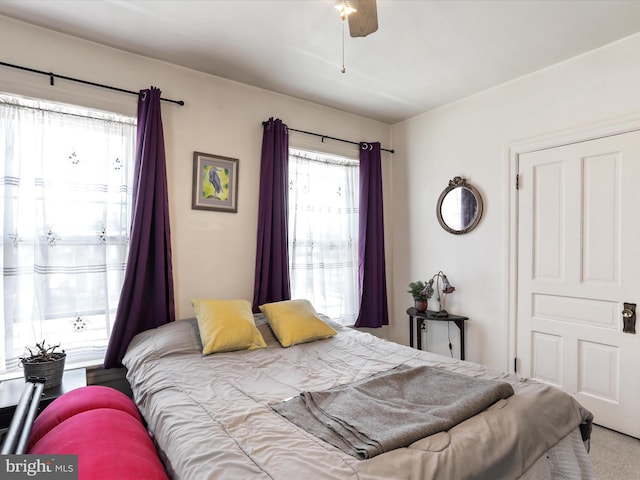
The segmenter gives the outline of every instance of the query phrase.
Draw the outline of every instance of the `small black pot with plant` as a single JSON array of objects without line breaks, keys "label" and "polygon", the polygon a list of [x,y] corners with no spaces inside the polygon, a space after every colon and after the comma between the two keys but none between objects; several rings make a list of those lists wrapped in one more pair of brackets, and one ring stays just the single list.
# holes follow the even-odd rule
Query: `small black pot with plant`
[{"label": "small black pot with plant", "polygon": [[46,389],[52,388],[61,385],[66,357],[64,350],[58,352],[54,351],[59,348],[60,344],[48,346],[44,340],[36,344],[35,348],[31,347],[26,347],[28,354],[20,358],[20,363],[23,368],[25,380],[31,377],[38,377],[46,379],[44,387]]}]

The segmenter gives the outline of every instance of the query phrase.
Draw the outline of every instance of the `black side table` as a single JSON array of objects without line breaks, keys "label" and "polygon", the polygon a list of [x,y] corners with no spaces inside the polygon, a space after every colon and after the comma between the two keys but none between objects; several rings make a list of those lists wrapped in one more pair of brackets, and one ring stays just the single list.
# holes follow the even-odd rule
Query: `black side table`
[{"label": "black side table", "polygon": [[410,346],[414,348],[414,317],[416,320],[417,349],[422,350],[421,328],[425,320],[434,321],[446,321],[455,323],[459,329],[460,341],[460,359],[465,361],[465,341],[464,322],[469,319],[467,317],[450,314],[446,316],[437,316],[436,312],[428,310],[424,312],[417,311],[415,307],[411,307],[407,311],[410,323]]},{"label": "black side table", "polygon": [[[0,382],[0,429],[8,428],[25,385],[25,379],[21,377]],[[65,370],[61,384],[55,387],[43,390],[42,397],[40,403],[40,410],[57,398],[67,392],[76,388],[86,386],[86,368],[79,368],[77,369]]]}]

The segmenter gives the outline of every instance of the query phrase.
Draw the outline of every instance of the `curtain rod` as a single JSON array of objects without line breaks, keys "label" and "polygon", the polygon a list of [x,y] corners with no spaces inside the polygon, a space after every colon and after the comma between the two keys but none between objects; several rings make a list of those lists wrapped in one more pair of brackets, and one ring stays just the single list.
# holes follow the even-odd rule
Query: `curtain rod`
[{"label": "curtain rod", "polygon": [[[31,68],[8,63],[0,62],[0,65],[47,76],[50,78],[50,85],[54,86],[54,79],[58,78],[79,83],[102,88],[138,96],[139,92],[124,89],[103,84],[88,81],[66,76],[61,75],[51,72],[47,72]],[[160,100],[177,104],[181,106],[185,105],[183,100],[175,100],[163,98],[161,96]]]},{"label": "curtain rod", "polygon": [[[329,139],[359,146],[360,142],[352,141],[330,136],[316,133],[287,127],[288,130],[296,132],[314,136],[319,137],[324,141],[324,139]],[[391,149],[381,148],[381,150],[394,154],[395,150]],[[269,122],[263,120],[262,125],[264,126],[268,125]]]}]

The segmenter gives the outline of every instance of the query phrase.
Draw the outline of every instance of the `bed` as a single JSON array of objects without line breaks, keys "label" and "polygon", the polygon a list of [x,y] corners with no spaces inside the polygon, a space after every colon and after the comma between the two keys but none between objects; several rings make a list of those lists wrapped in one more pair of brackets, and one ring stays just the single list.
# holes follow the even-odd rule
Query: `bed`
[{"label": "bed", "polygon": [[[195,318],[177,321],[139,334],[133,339],[123,360],[137,405],[143,415],[170,477],[183,480],[224,479],[417,479],[587,479],[594,478],[587,452],[592,416],[571,397],[549,386],[487,369],[483,366],[418,350],[390,342],[352,328],[342,327],[321,316],[322,321],[334,329],[336,335],[284,348],[263,315],[255,315],[254,323],[265,344],[257,348],[203,355],[202,327]],[[358,458],[323,440],[276,412],[274,406],[298,398],[302,392],[323,392],[364,381],[399,367],[406,368],[427,367],[472,379],[492,380],[509,384],[515,393],[452,427],[366,459]]]}]

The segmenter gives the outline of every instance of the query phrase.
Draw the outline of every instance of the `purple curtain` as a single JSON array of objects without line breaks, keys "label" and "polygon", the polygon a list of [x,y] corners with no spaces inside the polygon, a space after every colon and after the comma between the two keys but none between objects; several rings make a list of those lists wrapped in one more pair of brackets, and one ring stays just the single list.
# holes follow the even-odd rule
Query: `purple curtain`
[{"label": "purple curtain", "polygon": [[254,312],[259,312],[258,307],[265,303],[291,299],[289,268],[288,245],[288,193],[289,189],[288,170],[288,128],[280,119],[270,118],[268,122],[264,122],[260,177],[257,245],[253,305]]},{"label": "purple curtain", "polygon": [[382,184],[381,155],[380,143],[360,143],[360,172],[359,231],[359,290],[361,301],[359,313],[354,327],[377,328],[388,324],[388,311],[386,285],[384,234]]},{"label": "purple curtain", "polygon": [[105,368],[119,367],[130,341],[137,333],[175,320],[174,291],[173,286],[166,165],[159,89],[153,87],[149,90],[141,90],[138,105],[136,160],[134,175],[131,235],[127,266],[113,330],[111,334],[104,364]]}]

